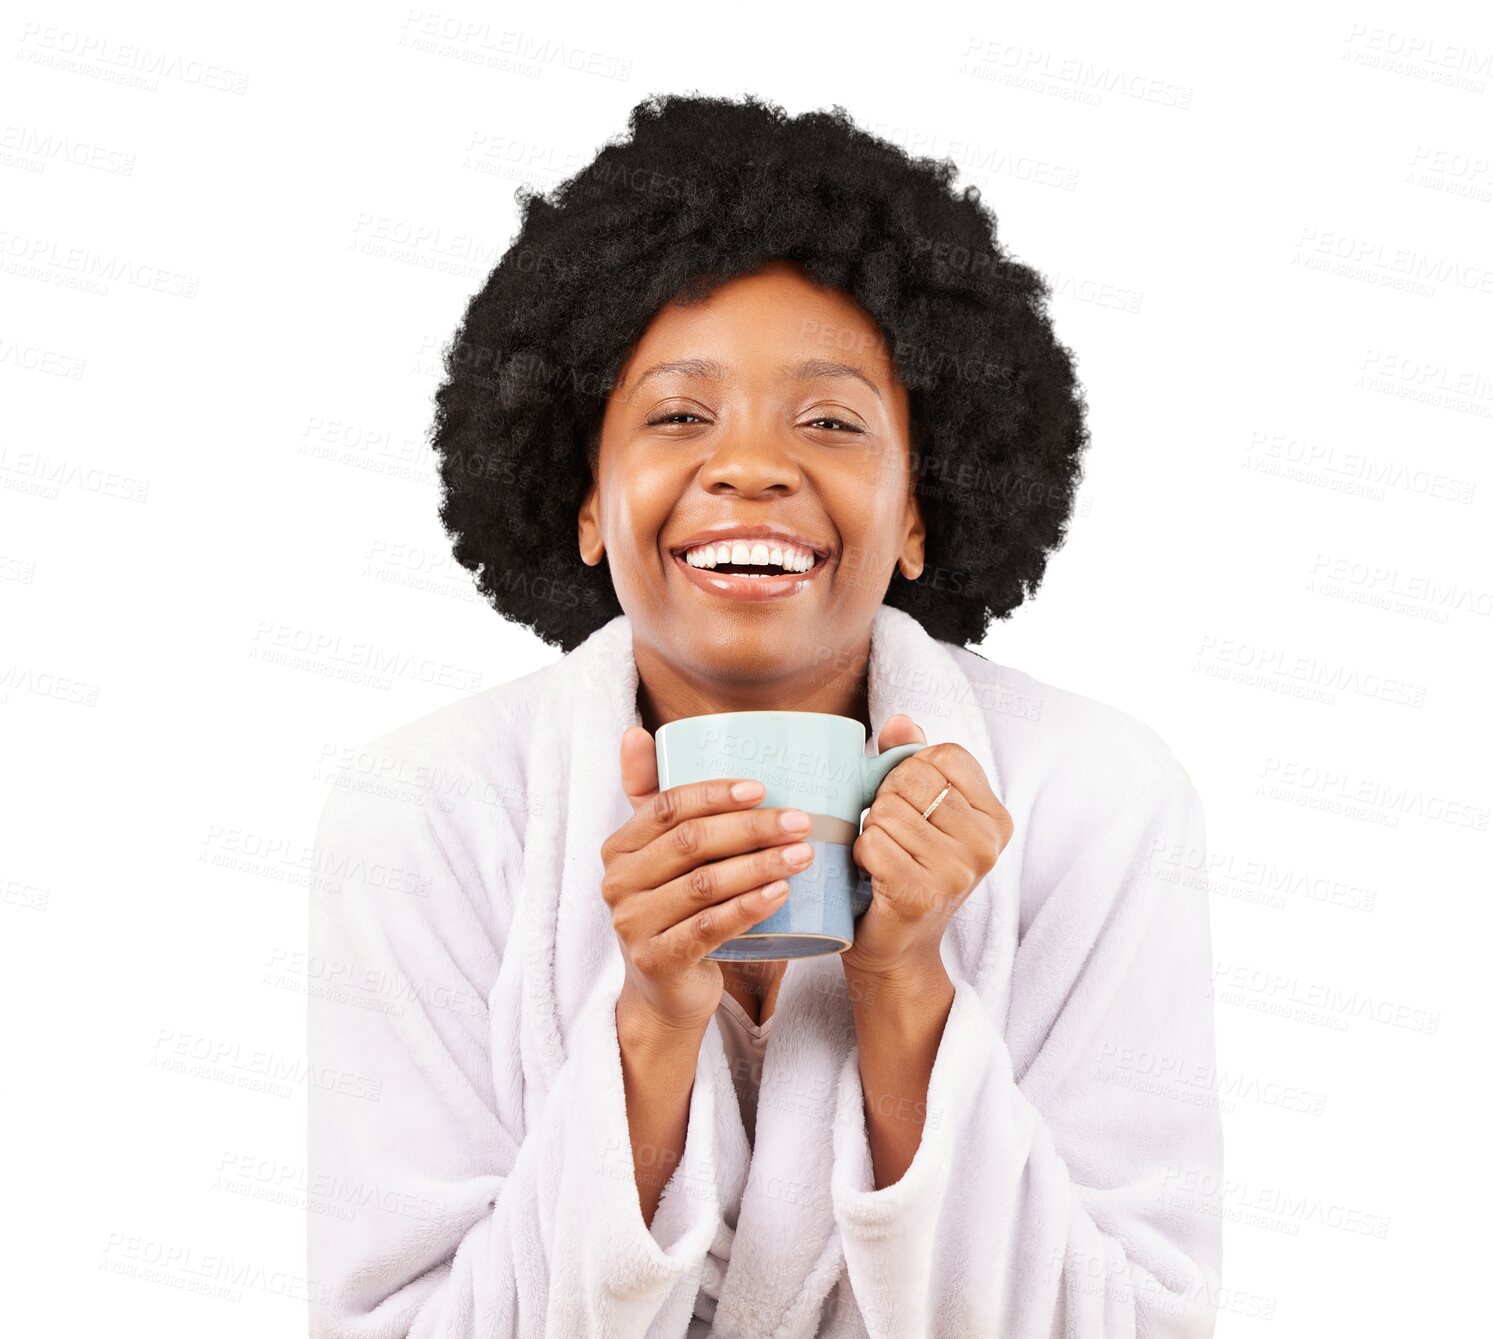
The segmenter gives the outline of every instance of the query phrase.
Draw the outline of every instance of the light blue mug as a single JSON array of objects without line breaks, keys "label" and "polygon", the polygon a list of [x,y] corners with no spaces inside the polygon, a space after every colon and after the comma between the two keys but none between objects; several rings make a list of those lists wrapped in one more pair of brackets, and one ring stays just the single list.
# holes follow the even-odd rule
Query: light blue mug
[{"label": "light blue mug", "polygon": [[666,723],[656,731],[655,744],[660,790],[711,779],[743,778],[761,781],[766,791],[757,807],[792,807],[808,814],[812,826],[802,839],[814,849],[814,858],[805,870],[788,878],[790,892],[784,904],[750,931],[727,941],[705,956],[714,960],[747,961],[805,958],[846,951],[853,943],[855,922],[871,904],[871,884],[853,860],[851,849],[877,790],[892,768],[927,745],[907,743],[867,758],[865,727],[855,719],[831,714],[788,711],[744,711],[689,717]]}]

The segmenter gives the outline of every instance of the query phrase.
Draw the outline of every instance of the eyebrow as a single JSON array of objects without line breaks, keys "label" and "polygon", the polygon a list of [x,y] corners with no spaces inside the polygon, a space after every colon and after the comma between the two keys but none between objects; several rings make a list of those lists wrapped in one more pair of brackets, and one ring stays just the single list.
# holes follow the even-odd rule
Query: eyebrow
[{"label": "eyebrow", "polygon": [[[798,381],[835,377],[848,377],[860,380],[881,400],[881,392],[861,369],[839,361],[820,359],[809,359],[797,364],[782,364],[777,368],[778,378],[789,378]],[[679,373],[704,379],[721,380],[728,374],[725,365],[715,360],[692,358],[656,364],[641,374],[628,398],[634,396],[648,378],[667,373]]]}]

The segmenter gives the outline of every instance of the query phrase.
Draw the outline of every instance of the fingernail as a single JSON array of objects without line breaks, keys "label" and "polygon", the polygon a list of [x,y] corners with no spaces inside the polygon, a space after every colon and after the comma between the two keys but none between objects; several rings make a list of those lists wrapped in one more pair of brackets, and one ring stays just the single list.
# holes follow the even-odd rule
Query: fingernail
[{"label": "fingernail", "polygon": [[811,845],[805,843],[797,843],[786,848],[783,854],[785,861],[792,865],[805,865],[811,858],[813,853]]},{"label": "fingernail", "polygon": [[811,825],[811,821],[808,815],[802,812],[789,810],[780,815],[780,824],[785,831],[794,832],[806,831]]},{"label": "fingernail", "polygon": [[759,799],[765,791],[761,782],[749,780],[745,780],[732,784],[730,792],[735,800],[742,801]]},{"label": "fingernail", "polygon": [[787,882],[783,880],[777,880],[762,889],[760,894],[763,901],[769,905],[778,901],[790,890]]}]

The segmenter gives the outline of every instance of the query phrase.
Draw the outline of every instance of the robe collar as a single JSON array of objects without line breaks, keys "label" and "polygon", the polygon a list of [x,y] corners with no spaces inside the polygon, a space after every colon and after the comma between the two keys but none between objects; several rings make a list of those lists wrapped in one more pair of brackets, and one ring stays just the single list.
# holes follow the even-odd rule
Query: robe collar
[{"label": "robe collar", "polygon": [[[529,810],[520,905],[514,928],[523,935],[523,1061],[530,1080],[523,1101],[533,1120],[567,1055],[565,1035],[598,992],[614,1005],[625,977],[621,953],[601,891],[601,845],[632,812],[617,771],[619,739],[628,726],[642,724],[637,703],[639,681],[629,619],[620,613],[560,660],[533,676],[526,710],[531,725],[521,745]],[[761,1078],[754,1147],[748,1148],[737,1110],[740,1138],[717,1171],[726,1193],[740,1186],[741,1199],[730,1263],[716,1315],[717,1333],[813,1334],[821,1303],[842,1262],[829,1188],[837,1081],[855,1040],[854,1021],[838,955],[792,961],[779,990]],[[993,759],[984,704],[947,644],[935,639],[907,612],[882,604],[874,617],[867,673],[871,752],[886,718],[904,711],[922,728],[929,744],[958,742],[979,762],[998,797],[1005,793]],[[986,995],[993,1013],[1002,1018],[1017,919],[1015,882],[999,863],[955,912],[941,944],[946,970]],[[738,1110],[730,1070],[714,1020],[702,1045],[702,1064],[715,1083],[716,1109]]]}]

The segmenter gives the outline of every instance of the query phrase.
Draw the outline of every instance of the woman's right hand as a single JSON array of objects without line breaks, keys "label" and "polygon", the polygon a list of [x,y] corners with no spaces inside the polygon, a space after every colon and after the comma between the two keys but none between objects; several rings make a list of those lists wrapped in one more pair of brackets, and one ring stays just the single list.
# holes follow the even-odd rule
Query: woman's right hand
[{"label": "woman's right hand", "polygon": [[[619,1007],[644,1010],[648,1021],[666,1031],[702,1034],[720,1001],[724,982],[718,963],[703,956],[768,917],[783,904],[789,876],[803,871],[812,859],[812,849],[803,844],[804,861],[794,864],[786,858],[811,827],[809,817],[796,809],[754,808],[764,793],[760,783],[725,779],[686,784],[659,791],[654,741],[645,727],[633,726],[622,734],[620,774],[634,814],[601,845],[605,872],[602,889],[624,957],[626,975]],[[733,794],[733,786],[747,786],[741,795]]]}]

